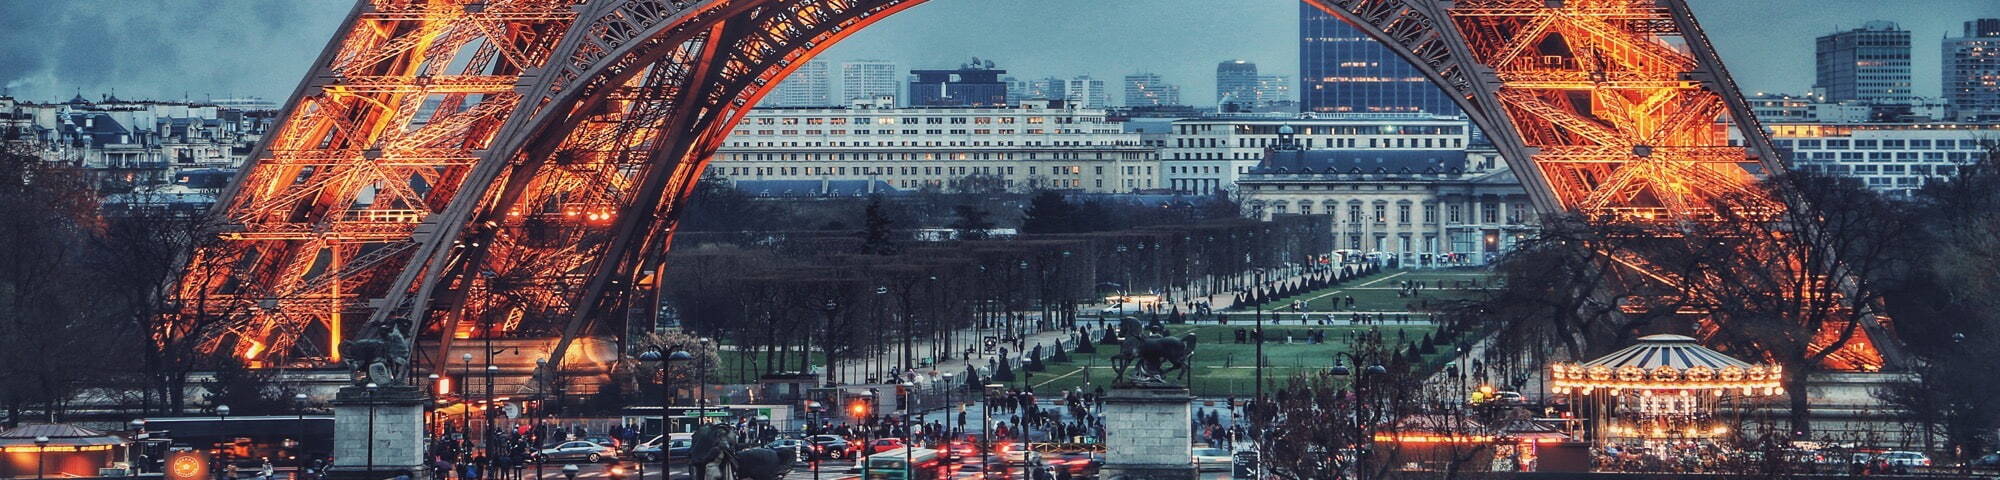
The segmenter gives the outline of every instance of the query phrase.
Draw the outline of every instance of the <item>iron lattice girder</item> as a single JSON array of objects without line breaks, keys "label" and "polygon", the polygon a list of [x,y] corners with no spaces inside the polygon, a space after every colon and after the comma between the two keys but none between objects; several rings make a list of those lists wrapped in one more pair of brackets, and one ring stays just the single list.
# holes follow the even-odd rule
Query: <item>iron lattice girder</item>
[{"label": "iron lattice girder", "polygon": [[[796,66],[853,31],[922,0],[530,0],[454,3],[378,0],[359,9],[290,104],[279,133],[232,190],[223,212],[241,222],[224,235],[257,250],[256,260],[231,275],[258,288],[230,297],[286,306],[283,313],[258,313],[235,334],[256,338],[256,327],[295,336],[300,318],[326,319],[333,311],[366,312],[375,320],[405,314],[431,323],[431,332],[464,331],[443,323],[489,315],[506,318],[500,329],[520,327],[524,311],[534,311],[531,321],[560,323],[566,345],[593,317],[614,312],[632,284],[665,250],[680,200],[728,130],[766,90]],[[1589,194],[1605,214],[1658,210],[1654,205],[1627,205],[1632,187],[1590,183],[1619,173],[1639,184],[1669,173],[1726,185],[1747,182],[1746,163],[1762,161],[1699,130],[1734,92],[1697,37],[1692,55],[1658,37],[1682,34],[1682,13],[1653,1],[1568,1],[1556,10],[1536,1],[1306,0],[1360,25],[1447,89],[1494,138],[1544,210],[1577,209],[1573,200]],[[1595,103],[1648,113],[1638,117],[1593,115],[1548,100],[1581,91]],[[1553,60],[1536,49],[1545,32],[1560,33],[1578,54]],[[188,281],[182,295],[214,289],[215,281]],[[365,190],[392,203],[348,204]],[[1482,38],[1481,32],[1523,27],[1530,33]],[[419,119],[417,108],[436,104],[434,118]],[[371,291],[340,287],[367,278]],[[350,260],[327,266],[323,251]],[[259,338],[273,350],[286,350],[279,340]],[[1498,53],[1503,61],[1483,64],[1478,59]]]},{"label": "iron lattice girder", "polygon": [[[236,353],[280,352],[292,356],[291,342],[313,322],[334,330],[339,312],[363,312],[385,283],[372,281],[394,270],[426,219],[438,212],[431,202],[461,186],[460,175],[481,156],[495,125],[514,110],[527,62],[543,57],[575,13],[567,1],[411,2],[384,0],[359,4],[286,109],[276,129],[218,204],[218,214],[231,221],[217,241],[194,253],[190,271],[227,271],[231,280],[187,279],[175,293],[180,304],[203,310],[183,314],[231,316],[225,330],[244,340],[235,344]],[[333,355],[333,345],[320,345],[309,354]],[[220,340],[204,339],[204,348],[220,348]],[[200,266],[208,262],[227,262],[228,267]],[[418,110],[433,109],[426,119]]]}]

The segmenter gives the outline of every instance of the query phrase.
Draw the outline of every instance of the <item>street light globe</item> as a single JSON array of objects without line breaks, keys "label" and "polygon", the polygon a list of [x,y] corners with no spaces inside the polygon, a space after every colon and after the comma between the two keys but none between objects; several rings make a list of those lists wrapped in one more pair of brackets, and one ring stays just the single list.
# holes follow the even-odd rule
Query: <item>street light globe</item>
[{"label": "street light globe", "polygon": [[52,441],[49,436],[36,436],[33,440],[36,445],[41,446],[45,446]]},{"label": "street light globe", "polygon": [[293,396],[293,399],[296,401],[302,403],[308,400],[309,396],[303,393],[298,393]]},{"label": "street light globe", "polygon": [[693,359],[693,355],[684,350],[677,350],[668,356],[668,361],[684,361]]},{"label": "street light globe", "polygon": [[1387,373],[1387,368],[1380,364],[1375,364],[1367,367],[1367,373],[1374,375],[1384,374]]},{"label": "street light globe", "polygon": [[659,351],[655,350],[649,350],[640,354],[637,359],[643,362],[656,362],[661,360],[662,358]]},{"label": "street light globe", "polygon": [[462,361],[466,362],[470,362],[474,356],[470,353],[463,353],[460,357]]},{"label": "street light globe", "polygon": [[488,365],[486,369],[489,373],[493,372],[497,372],[499,369],[499,367],[494,365]]},{"label": "street light globe", "polygon": [[230,413],[231,409],[228,405],[218,405],[215,410],[218,414],[226,416]]}]

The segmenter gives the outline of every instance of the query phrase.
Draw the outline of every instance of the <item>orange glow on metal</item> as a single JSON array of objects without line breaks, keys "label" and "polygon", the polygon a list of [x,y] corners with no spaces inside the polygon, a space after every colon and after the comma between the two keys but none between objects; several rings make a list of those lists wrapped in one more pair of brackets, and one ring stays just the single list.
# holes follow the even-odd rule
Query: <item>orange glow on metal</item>
[{"label": "orange glow on metal", "polygon": [[[448,353],[452,341],[522,335],[560,335],[553,358],[568,359],[567,347],[597,317],[622,314],[645,272],[657,271],[682,202],[729,131],[781,79],[842,39],[923,0],[578,1],[574,0],[370,0],[357,7],[215,210],[226,223],[214,241],[196,250],[174,294],[182,321],[155,334],[161,342],[184,334],[203,317],[219,317],[223,326],[198,333],[206,352],[231,344],[270,357],[338,360],[338,345],[368,323],[399,317],[418,320],[416,335]],[[1735,94],[1701,75],[1726,79],[1720,67],[1692,54],[1671,10],[1652,0],[1529,0],[1306,0],[1356,22],[1431,72],[1425,75],[1492,111],[1479,114],[1509,155],[1544,208],[1663,223],[1704,217],[1708,199],[1739,194],[1761,199],[1750,166],[1767,161],[1731,144],[1714,124]],[[1486,68],[1500,85],[1488,93],[1454,80]],[[1468,48],[1445,49],[1441,37]],[[1736,119],[1755,132],[1755,119]]]}]

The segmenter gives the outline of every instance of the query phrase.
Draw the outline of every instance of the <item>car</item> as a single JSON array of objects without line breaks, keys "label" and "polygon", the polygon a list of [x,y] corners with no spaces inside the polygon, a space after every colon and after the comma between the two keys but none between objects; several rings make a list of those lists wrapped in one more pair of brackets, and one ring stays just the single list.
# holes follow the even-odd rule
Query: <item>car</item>
[{"label": "car", "polygon": [[597,463],[607,459],[615,458],[617,452],[613,447],[593,442],[580,440],[564,442],[553,447],[538,451],[536,456],[547,461],[582,460],[592,463]]},{"label": "car", "polygon": [[867,446],[867,452],[871,455],[892,450],[896,450],[904,447],[904,443],[903,439],[897,438],[881,438],[869,442]]},{"label": "car", "polygon": [[827,458],[835,459],[852,458],[858,451],[850,441],[838,435],[822,435],[807,436],[806,441],[817,447],[817,453]]},{"label": "car", "polygon": [[999,465],[988,466],[980,463],[963,463],[950,468],[948,478],[952,480],[1002,480],[1010,478],[1012,468]]},{"label": "car", "polygon": [[1008,465],[1033,465],[1042,463],[1042,454],[1026,449],[1022,443],[1005,443],[996,446],[1000,458]]},{"label": "car", "polygon": [[1970,462],[1970,466],[1977,468],[2000,468],[2000,453],[1992,453],[1980,457]]},{"label": "car", "polygon": [[[692,456],[692,434],[677,433],[672,440],[666,453],[668,460],[678,463],[684,462]],[[657,462],[663,457],[660,448],[660,437],[656,436],[654,438],[643,443],[633,449],[631,453],[632,457],[644,462]]]},{"label": "car", "polygon": [[1079,478],[1094,477],[1102,465],[1102,458],[1097,454],[1086,452],[1062,452],[1044,456],[1044,462],[1053,469],[1058,468],[1069,470],[1073,478]]},{"label": "car", "polygon": [[797,461],[807,461],[817,447],[814,445],[802,439],[779,439],[766,444],[765,447],[783,453],[788,453]]},{"label": "car", "polygon": [[1229,452],[1220,448],[1205,447],[1192,449],[1193,461],[1199,471],[1229,471],[1235,460]]},{"label": "car", "polygon": [[1905,470],[1910,467],[1931,467],[1932,461],[1923,453],[1907,451],[1890,451],[1879,456],[1883,459],[1891,466],[1898,467],[1898,470]]},{"label": "car", "polygon": [[1528,403],[1526,397],[1518,392],[1508,391],[1495,392],[1491,401],[1497,405],[1524,405]]}]

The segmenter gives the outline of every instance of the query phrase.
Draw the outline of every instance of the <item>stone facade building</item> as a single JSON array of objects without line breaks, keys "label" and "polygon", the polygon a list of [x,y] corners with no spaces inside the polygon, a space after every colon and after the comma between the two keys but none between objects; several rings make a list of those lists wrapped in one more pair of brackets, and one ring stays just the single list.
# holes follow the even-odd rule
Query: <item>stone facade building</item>
[{"label": "stone facade building", "polygon": [[1281,138],[1257,166],[1236,181],[1247,215],[1264,220],[1280,214],[1332,215],[1336,253],[1346,255],[1348,261],[1367,261],[1407,267],[1436,267],[1486,264],[1532,234],[1540,224],[1524,189],[1492,145],[1478,144],[1458,149],[1306,149],[1284,126]]},{"label": "stone facade building", "polygon": [[1159,162],[1156,148],[1142,144],[1140,133],[1126,133],[1120,125],[1107,121],[1105,110],[1069,107],[1060,102],[1030,100],[1016,106],[897,108],[891,98],[857,102],[846,108],[756,109],[735,128],[706,170],[707,176],[733,180],[865,181],[879,190],[878,180],[894,190],[992,191],[1067,190],[1095,193],[1119,193],[1158,188]]}]

